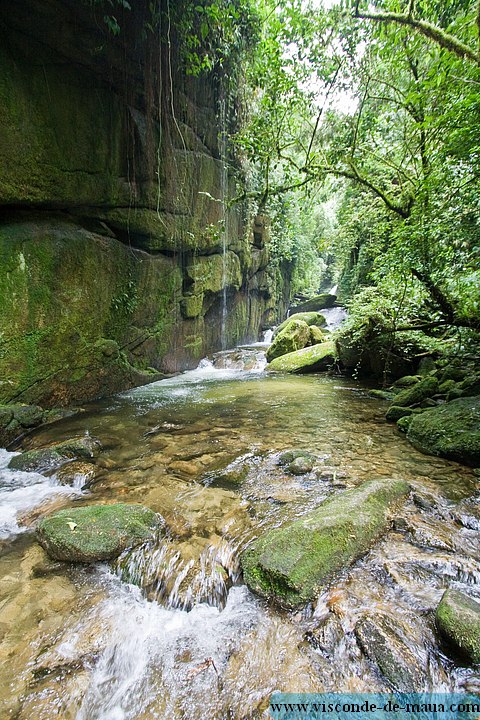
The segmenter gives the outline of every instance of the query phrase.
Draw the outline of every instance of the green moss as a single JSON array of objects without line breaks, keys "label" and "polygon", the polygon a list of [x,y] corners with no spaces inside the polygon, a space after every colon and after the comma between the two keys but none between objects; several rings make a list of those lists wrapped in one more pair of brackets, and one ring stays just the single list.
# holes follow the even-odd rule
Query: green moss
[{"label": "green moss", "polygon": [[274,359],[291,352],[304,348],[310,341],[310,328],[303,320],[291,319],[275,337],[266,354],[267,361],[270,362]]},{"label": "green moss", "polygon": [[111,505],[93,506],[62,510],[41,520],[36,529],[37,538],[51,558],[62,561],[86,563],[116,558],[126,547],[132,547],[153,537],[155,529],[159,526],[159,516],[149,509],[140,505],[115,504]]},{"label": "green moss", "polygon": [[428,376],[411,387],[410,387],[403,390],[395,396],[395,405],[398,407],[412,406],[420,403],[424,400],[431,397],[438,392],[438,380],[434,377]]},{"label": "green moss", "polygon": [[412,408],[404,407],[399,407],[393,404],[387,411],[385,417],[388,422],[397,422],[401,418],[411,415],[414,412]]},{"label": "green moss", "polygon": [[245,580],[251,589],[283,605],[292,606],[311,600],[321,587],[332,579],[334,575],[368,550],[372,542],[388,528],[388,511],[392,505],[405,497],[409,489],[405,482],[398,480],[372,480],[355,489],[343,493],[328,500],[316,510],[284,527],[268,532],[256,540],[244,553],[241,559]]},{"label": "green moss", "polygon": [[438,455],[470,465],[476,466],[480,465],[480,396],[457,399],[435,408],[426,410],[420,414],[412,415],[407,434],[407,439],[416,447],[427,454]]},{"label": "green moss", "polygon": [[440,632],[450,645],[461,657],[474,664],[480,663],[480,604],[468,596],[454,589],[446,590],[436,611],[436,622]]},{"label": "green moss", "polygon": [[329,369],[335,362],[336,356],[334,342],[329,341],[317,345],[292,352],[272,360],[267,366],[267,370],[298,373],[312,372]]},{"label": "green moss", "polygon": [[296,313],[291,315],[276,328],[276,335],[280,332],[287,326],[290,321],[295,320],[306,322],[305,323],[310,326],[322,326],[326,324],[326,320],[322,314],[318,312],[304,312],[302,313]]}]

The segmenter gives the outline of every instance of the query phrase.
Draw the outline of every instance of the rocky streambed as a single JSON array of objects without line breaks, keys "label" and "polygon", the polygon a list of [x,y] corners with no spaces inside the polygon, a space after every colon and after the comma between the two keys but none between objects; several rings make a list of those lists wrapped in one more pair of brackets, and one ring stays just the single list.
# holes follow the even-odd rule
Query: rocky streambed
[{"label": "rocky streambed", "polygon": [[[242,352],[235,353],[233,370],[227,354],[219,355],[215,364],[84,407],[85,412],[35,431],[23,441],[23,456],[2,451],[2,542],[0,560],[0,688],[3,717],[105,719],[188,718],[266,718],[270,694],[274,691],[480,690],[477,636],[471,631],[478,619],[480,568],[478,477],[473,468],[419,452],[384,417],[386,404],[356,382],[319,375],[302,376],[262,373],[261,351],[254,347],[246,352],[249,371],[242,369]],[[35,527],[56,515],[69,540],[81,531],[82,515],[95,516],[95,544],[104,530],[101,524],[117,505],[139,508],[143,529],[130,519],[109,526],[106,539],[135,530],[135,541],[121,543],[101,562],[65,562],[36,540]]]}]

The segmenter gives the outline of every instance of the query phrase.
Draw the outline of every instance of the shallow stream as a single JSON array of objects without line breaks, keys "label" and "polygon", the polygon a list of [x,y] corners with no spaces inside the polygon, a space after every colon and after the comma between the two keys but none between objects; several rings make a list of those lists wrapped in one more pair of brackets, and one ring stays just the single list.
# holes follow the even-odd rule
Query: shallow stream
[{"label": "shallow stream", "polygon": [[[480,551],[478,509],[479,478],[468,468],[417,452],[384,418],[385,403],[368,397],[368,390],[353,381],[321,375],[289,376],[265,374],[261,347],[216,355],[215,366],[205,361],[199,369],[86,406],[83,413],[35,432],[23,442],[25,450],[87,433],[101,440],[103,450],[94,465],[77,464],[73,473],[47,476],[7,470],[10,454],[0,450],[0,675],[1,719],[149,720],[155,718],[210,720],[266,718],[271,691],[388,691],[389,684],[359,647],[354,628],[364,616],[388,618],[415,662],[419,689],[480,691],[480,673],[451,661],[437,639],[432,614],[445,588],[452,585],[480,598]],[[302,515],[327,497],[375,477],[402,477],[412,485],[412,497],[393,520],[392,530],[368,554],[322,593],[317,602],[298,613],[274,610],[243,586],[238,561],[240,551],[260,532]],[[121,500],[145,505],[162,514],[166,526],[157,541],[126,554],[112,566],[71,567],[49,560],[34,538],[32,525],[44,509]],[[317,457],[314,469],[305,475],[288,475],[278,462],[280,452],[290,449],[306,449]]]}]

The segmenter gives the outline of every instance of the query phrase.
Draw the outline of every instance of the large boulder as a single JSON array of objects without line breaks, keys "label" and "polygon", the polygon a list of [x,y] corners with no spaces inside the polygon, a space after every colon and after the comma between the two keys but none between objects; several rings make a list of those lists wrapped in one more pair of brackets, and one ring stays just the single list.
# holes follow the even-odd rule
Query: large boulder
[{"label": "large boulder", "polygon": [[304,348],[275,358],[267,365],[267,370],[297,373],[304,373],[329,369],[336,361],[335,344],[331,341],[327,341],[313,346]]},{"label": "large boulder", "polygon": [[431,398],[438,390],[438,380],[432,376],[428,376],[410,387],[408,387],[398,393],[395,397],[395,407],[403,407],[416,405],[428,398]]},{"label": "large boulder", "polygon": [[367,482],[355,489],[347,491],[325,501],[320,507],[285,526],[267,532],[254,541],[243,554],[241,559],[245,581],[252,590],[287,607],[295,606],[312,600],[321,588],[341,570],[350,565],[368,550],[371,546],[389,527],[389,516],[392,506],[404,499],[410,488],[403,480],[377,479]]},{"label": "large boulder", "polygon": [[310,342],[310,330],[308,325],[302,320],[291,319],[287,324],[275,337],[271,345],[266,352],[266,357],[269,362],[275,358],[300,349],[305,347]]},{"label": "large boulder", "polygon": [[329,293],[325,293],[316,296],[308,300],[298,304],[293,309],[297,312],[306,312],[317,311],[333,307],[338,296]]},{"label": "large boulder", "polygon": [[325,326],[326,322],[325,318],[321,313],[317,312],[305,312],[301,313],[296,313],[291,315],[276,328],[275,335],[276,335],[284,329],[291,320],[300,320],[304,322],[310,326]]},{"label": "large boulder", "polygon": [[452,589],[446,590],[436,611],[436,623],[441,634],[460,656],[474,664],[480,663],[480,603],[459,591]]},{"label": "large boulder", "polygon": [[429,409],[412,416],[408,429],[407,438],[416,448],[427,454],[437,455],[469,465],[480,466],[480,396],[457,399],[435,408]]},{"label": "large boulder", "polygon": [[132,547],[152,538],[161,518],[153,511],[143,506],[134,504],[113,504],[111,505],[96,505],[62,510],[41,520],[36,529],[37,538],[50,557],[56,560],[80,563],[88,563],[115,558],[128,547]]}]

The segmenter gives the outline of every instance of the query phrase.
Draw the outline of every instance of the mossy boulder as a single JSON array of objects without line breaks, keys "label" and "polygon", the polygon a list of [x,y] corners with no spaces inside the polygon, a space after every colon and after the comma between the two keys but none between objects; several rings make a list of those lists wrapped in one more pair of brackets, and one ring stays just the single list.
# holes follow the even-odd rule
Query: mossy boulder
[{"label": "mossy boulder", "polygon": [[329,369],[336,361],[335,344],[331,340],[323,343],[292,352],[276,358],[267,364],[267,370],[297,373],[305,373],[319,371]]},{"label": "mossy boulder", "polygon": [[284,606],[296,606],[312,600],[321,588],[340,571],[351,564],[368,550],[371,546],[389,527],[389,514],[393,506],[405,498],[409,490],[408,484],[401,480],[378,479],[369,481],[357,488],[347,491],[327,500],[317,509],[285,526],[270,531],[259,537],[243,554],[241,560],[245,581],[252,590]]},{"label": "mossy boulder", "polygon": [[395,406],[402,407],[416,405],[428,398],[430,398],[438,392],[438,381],[435,377],[427,376],[427,377],[418,382],[410,387],[404,389],[395,396]]},{"label": "mossy boulder", "polygon": [[310,333],[309,326],[303,320],[291,319],[286,325],[275,337],[271,345],[266,352],[266,357],[269,362],[278,357],[305,347],[310,342]]},{"label": "mossy boulder", "polygon": [[310,335],[309,344],[314,345],[322,343],[326,340],[325,335],[322,331],[321,328],[316,325],[310,325]]},{"label": "mossy boulder", "polygon": [[331,294],[325,293],[316,296],[308,300],[298,304],[293,308],[296,313],[301,312],[319,311],[325,309],[333,307],[338,296]]},{"label": "mossy boulder", "polygon": [[370,397],[383,400],[390,402],[394,400],[395,394],[391,391],[379,389],[372,389],[368,393]]},{"label": "mossy boulder", "polygon": [[474,665],[480,663],[480,604],[460,591],[453,589],[447,589],[443,595],[435,615],[437,626],[441,634],[450,646],[463,658]]},{"label": "mossy boulder", "polygon": [[397,379],[393,384],[392,387],[396,389],[400,389],[410,387],[416,384],[421,380],[421,376],[417,375],[408,375]]},{"label": "mossy boulder", "polygon": [[414,411],[413,408],[405,407],[399,407],[395,405],[391,405],[387,411],[385,417],[388,422],[397,422],[401,418],[411,415]]},{"label": "mossy boulder", "polygon": [[418,449],[427,454],[437,455],[469,465],[480,466],[480,396],[457,399],[435,408],[428,409],[419,414],[412,415],[407,434],[407,439]]},{"label": "mossy boulder", "polygon": [[159,524],[159,516],[151,510],[141,505],[129,504],[114,504],[110,505],[98,505],[62,510],[41,520],[37,525],[36,534],[38,540],[49,556],[56,560],[78,563],[88,563],[116,558],[126,548],[135,546],[147,540],[152,539]]},{"label": "mossy boulder", "polygon": [[355,634],[360,647],[368,658],[376,664],[382,674],[387,680],[394,690],[406,692],[423,691],[426,680],[425,673],[418,660],[402,638],[402,633],[387,616],[381,615],[377,616],[365,616],[355,625]]},{"label": "mossy boulder", "polygon": [[276,328],[275,335],[276,335],[284,329],[291,320],[300,320],[304,322],[310,326],[322,326],[326,325],[326,321],[324,316],[318,312],[305,312],[301,313],[296,313],[291,315]]},{"label": "mossy boulder", "polygon": [[52,445],[46,448],[36,449],[30,450],[15,456],[11,459],[8,467],[13,470],[42,472],[48,469],[59,467],[68,460],[74,458],[81,458],[85,460],[92,460],[99,454],[101,447],[101,443],[96,439],[90,436],[85,436],[77,438],[73,438],[63,442]]}]

